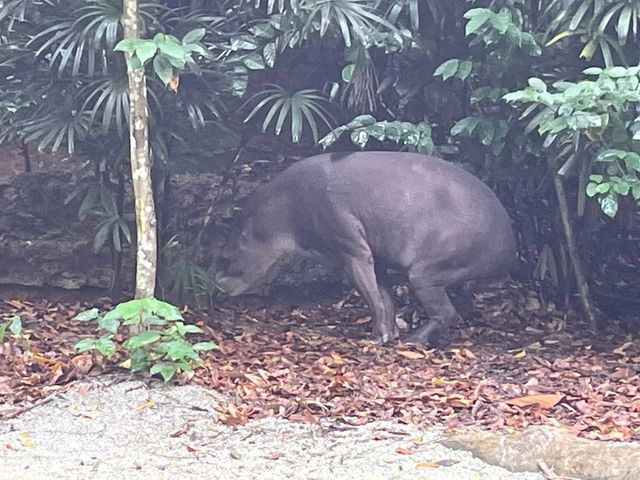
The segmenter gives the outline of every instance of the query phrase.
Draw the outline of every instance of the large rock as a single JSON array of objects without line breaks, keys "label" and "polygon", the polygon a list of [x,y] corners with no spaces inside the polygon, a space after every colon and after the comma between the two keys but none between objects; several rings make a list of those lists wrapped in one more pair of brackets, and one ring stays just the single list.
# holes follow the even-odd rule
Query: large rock
[{"label": "large rock", "polygon": [[450,448],[468,450],[480,459],[488,463],[501,466],[515,472],[539,471],[539,462],[543,462],[562,478],[573,478],[583,480],[640,480],[640,445],[636,443],[612,443],[579,438],[562,429],[544,426],[534,426],[523,431],[508,434],[482,431],[467,431],[449,434],[441,443]]}]

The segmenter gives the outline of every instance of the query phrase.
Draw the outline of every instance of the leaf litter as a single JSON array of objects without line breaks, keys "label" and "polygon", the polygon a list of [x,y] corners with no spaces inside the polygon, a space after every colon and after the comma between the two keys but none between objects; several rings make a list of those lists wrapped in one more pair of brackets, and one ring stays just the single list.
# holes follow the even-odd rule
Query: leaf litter
[{"label": "leaf litter", "polygon": [[[229,395],[230,402],[217,405],[218,421],[232,425],[241,425],[251,419],[271,416],[312,423],[327,417],[353,426],[386,419],[427,426],[437,424],[450,428],[473,426],[489,430],[518,429],[537,424],[559,425],[583,437],[610,440],[640,439],[640,345],[612,325],[594,341],[581,321],[573,320],[560,332],[561,314],[541,301],[530,301],[531,294],[514,285],[477,295],[474,319],[457,328],[452,345],[444,351],[403,344],[382,347],[367,340],[365,310],[358,296],[350,296],[333,305],[310,303],[293,308],[278,306],[250,308],[240,303],[219,303],[211,314],[188,313],[189,320],[204,327],[206,340],[214,340],[221,348],[203,355],[204,364],[191,373],[181,373],[176,382],[192,381]],[[0,301],[0,321],[18,314],[24,324],[23,338],[19,340],[6,336],[0,350],[0,418],[11,418],[45,400],[53,393],[64,390],[76,379],[116,370],[124,358],[120,351],[110,359],[75,353],[73,343],[96,332],[92,326],[71,320],[77,313],[92,307],[109,308],[105,300],[100,305],[49,301],[45,299],[20,300],[13,298]],[[419,315],[406,303],[401,310],[409,320]]]}]

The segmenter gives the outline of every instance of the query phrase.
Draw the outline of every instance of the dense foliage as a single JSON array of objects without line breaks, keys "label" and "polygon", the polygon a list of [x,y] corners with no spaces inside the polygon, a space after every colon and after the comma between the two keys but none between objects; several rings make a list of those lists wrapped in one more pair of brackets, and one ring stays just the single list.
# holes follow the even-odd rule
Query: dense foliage
[{"label": "dense foliage", "polygon": [[[552,178],[559,173],[567,182],[573,217],[592,216],[590,223],[606,221],[596,209],[588,209],[588,197],[596,197],[607,216],[616,216],[620,197],[640,198],[638,132],[639,71],[640,52],[638,48],[640,7],[635,0],[473,0],[462,2],[433,0],[171,0],[164,3],[142,0],[142,28],[148,43],[132,47],[143,62],[159,49],[150,39],[175,38],[197,43],[189,69],[163,46],[166,58],[148,66],[160,74],[149,82],[152,152],[158,183],[166,173],[179,170],[195,158],[204,163],[230,155],[260,129],[296,143],[318,142],[325,148],[349,135],[354,147],[406,149],[444,155],[469,167],[495,187],[512,212],[521,231],[521,252],[532,273],[558,281],[560,248],[553,232],[558,217]],[[125,66],[114,48],[121,37],[120,0],[5,0],[0,11],[0,140],[84,153],[95,162],[95,176],[76,193],[83,196],[80,216],[97,215],[102,219],[96,238],[96,249],[108,243],[116,253],[131,236],[121,216],[128,107]],[[179,271],[188,271],[200,286],[207,275],[193,265],[184,262]],[[185,280],[168,282],[181,291],[197,288]]]}]

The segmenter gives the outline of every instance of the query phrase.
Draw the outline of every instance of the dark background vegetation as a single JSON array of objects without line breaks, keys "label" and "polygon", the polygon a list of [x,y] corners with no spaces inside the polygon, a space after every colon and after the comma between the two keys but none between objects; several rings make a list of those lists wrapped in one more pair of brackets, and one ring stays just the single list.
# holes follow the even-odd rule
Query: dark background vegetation
[{"label": "dark background vegetation", "polygon": [[[519,278],[559,305],[571,305],[578,289],[559,198],[567,199],[565,213],[576,240],[576,250],[597,306],[611,316],[638,313],[640,234],[638,210],[640,158],[638,144],[640,88],[638,66],[640,5],[631,0],[468,0],[175,0],[163,2],[141,1],[144,38],[163,32],[180,37],[198,27],[207,29],[203,42],[211,54],[199,60],[199,70],[182,74],[175,92],[149,74],[151,145],[161,237],[161,293],[173,298],[190,294],[202,299],[216,294],[206,251],[214,220],[204,204],[214,204],[226,190],[225,200],[248,189],[238,188],[238,178],[262,181],[292,160],[323,150],[319,143],[333,150],[402,149],[440,155],[473,171],[496,191],[510,213],[518,234],[520,259]],[[127,79],[123,56],[112,49],[121,37],[120,0],[0,0],[0,135],[5,173],[63,168],[74,174],[67,188],[54,189],[78,218],[72,226],[93,237],[91,247],[112,262],[109,284],[118,291],[132,288],[120,268],[133,230],[128,189]],[[181,174],[212,174],[213,186],[200,202],[182,204],[185,209],[193,207],[189,236],[174,214],[176,202],[172,187]],[[7,239],[12,235],[14,213],[0,217],[0,249],[8,257]],[[216,216],[230,217],[231,204],[216,207]],[[209,190],[196,180],[192,192]],[[46,235],[34,223],[33,236]],[[61,235],[77,235],[65,228],[59,228]],[[561,191],[554,181],[560,174]]]}]

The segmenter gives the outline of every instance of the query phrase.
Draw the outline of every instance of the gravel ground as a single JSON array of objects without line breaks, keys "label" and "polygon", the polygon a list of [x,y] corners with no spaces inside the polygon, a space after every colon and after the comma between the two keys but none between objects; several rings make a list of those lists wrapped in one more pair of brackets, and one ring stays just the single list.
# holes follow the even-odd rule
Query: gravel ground
[{"label": "gravel ground", "polygon": [[[213,422],[216,403],[224,399],[221,395],[197,386],[171,386],[106,376],[88,383],[79,384],[15,418],[0,424],[0,480],[55,479],[266,479],[368,479],[491,480],[542,480],[542,475],[515,473],[484,463],[467,452],[451,450],[437,443],[438,429],[425,431],[389,421],[372,423],[359,427],[330,424],[310,425],[275,419],[261,419],[236,427]],[[396,452],[398,448],[405,449],[405,454]]]}]

